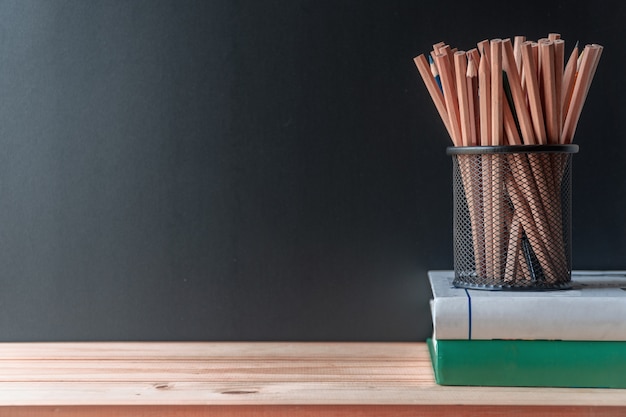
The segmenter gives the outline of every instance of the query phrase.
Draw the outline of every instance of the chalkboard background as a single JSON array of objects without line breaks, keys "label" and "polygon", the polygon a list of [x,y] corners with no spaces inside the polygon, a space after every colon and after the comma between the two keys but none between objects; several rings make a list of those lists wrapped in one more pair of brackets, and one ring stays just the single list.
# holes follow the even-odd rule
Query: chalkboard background
[{"label": "chalkboard background", "polygon": [[411,59],[441,40],[466,50],[482,39],[523,35],[535,40],[555,31],[565,38],[567,56],[576,41],[606,46],[574,140],[581,149],[574,162],[573,262],[576,269],[626,269],[626,155],[624,85],[624,2],[555,1],[551,2],[349,1],[291,0],[276,1],[52,0],[1,0],[0,5],[0,341],[99,340],[423,340],[431,333],[426,270],[452,268],[451,160],[444,154],[449,139]]}]

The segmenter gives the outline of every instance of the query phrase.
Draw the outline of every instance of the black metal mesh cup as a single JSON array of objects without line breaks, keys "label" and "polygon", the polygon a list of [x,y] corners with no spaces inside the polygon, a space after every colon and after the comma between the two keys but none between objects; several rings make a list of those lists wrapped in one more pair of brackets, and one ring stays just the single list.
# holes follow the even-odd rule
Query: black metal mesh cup
[{"label": "black metal mesh cup", "polygon": [[513,146],[448,147],[447,154],[453,158],[454,264],[455,276],[454,285],[462,288],[514,290],[518,289],[541,290],[569,288],[571,280],[571,173],[572,155],[578,152],[578,145],[523,145]]}]

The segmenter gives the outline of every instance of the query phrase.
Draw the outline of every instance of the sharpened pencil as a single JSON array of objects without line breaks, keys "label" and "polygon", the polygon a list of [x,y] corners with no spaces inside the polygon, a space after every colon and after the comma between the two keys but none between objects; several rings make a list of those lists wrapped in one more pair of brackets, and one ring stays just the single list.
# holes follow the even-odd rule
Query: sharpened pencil
[{"label": "sharpened pencil", "polygon": [[566,117],[561,140],[562,143],[571,143],[578,124],[584,103],[586,98],[602,52],[603,47],[599,45],[587,45],[582,55],[582,62],[576,80],[569,108]]},{"label": "sharpened pencil", "polygon": [[454,133],[450,125],[449,119],[442,91],[437,85],[432,75],[428,64],[424,55],[420,55],[414,58],[414,62],[425,84],[430,95],[452,141],[456,146],[460,145],[455,140]]},{"label": "sharpened pencil", "polygon": [[440,90],[443,91],[440,76],[437,67],[432,57],[429,55],[428,59],[430,67],[431,72]]},{"label": "sharpened pencil", "polygon": [[470,146],[477,146],[480,144],[478,139],[480,122],[478,87],[478,73],[477,64],[472,55],[468,53],[468,62],[466,75],[466,79],[468,102],[468,107],[470,114],[470,131],[469,138]]}]

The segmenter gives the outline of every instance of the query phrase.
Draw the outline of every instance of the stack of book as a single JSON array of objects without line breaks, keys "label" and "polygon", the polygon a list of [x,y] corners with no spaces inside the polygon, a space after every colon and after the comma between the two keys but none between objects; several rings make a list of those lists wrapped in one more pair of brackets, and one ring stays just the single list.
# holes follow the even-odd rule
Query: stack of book
[{"label": "stack of book", "polygon": [[428,271],[432,292],[431,308],[433,323],[433,338],[428,340],[436,382],[443,385],[527,386],[626,388],[626,271],[595,272],[589,271],[573,271],[571,289],[554,291],[491,291],[454,288],[454,271]]}]

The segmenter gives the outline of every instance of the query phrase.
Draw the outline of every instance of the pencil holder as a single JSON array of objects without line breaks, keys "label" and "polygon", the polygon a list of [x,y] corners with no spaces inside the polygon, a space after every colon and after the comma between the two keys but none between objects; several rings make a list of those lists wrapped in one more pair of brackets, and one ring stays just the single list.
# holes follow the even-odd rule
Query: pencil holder
[{"label": "pencil holder", "polygon": [[561,289],[568,288],[571,281],[571,173],[572,155],[578,152],[578,145],[524,145],[510,146],[449,147],[446,152],[453,158],[454,264],[455,276],[454,285],[462,288],[513,290],[517,289],[538,290]]}]

